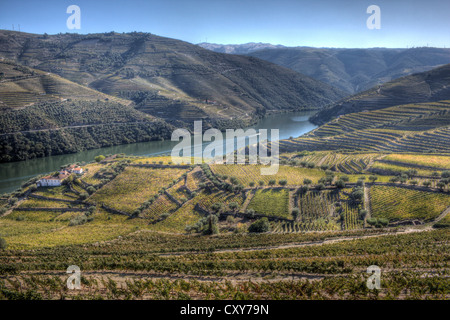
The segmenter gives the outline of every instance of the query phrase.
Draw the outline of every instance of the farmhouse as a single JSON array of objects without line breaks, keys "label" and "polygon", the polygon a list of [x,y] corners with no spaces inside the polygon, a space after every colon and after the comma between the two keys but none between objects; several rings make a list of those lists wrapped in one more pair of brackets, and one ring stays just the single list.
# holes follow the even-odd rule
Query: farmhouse
[{"label": "farmhouse", "polygon": [[72,165],[68,167],[67,170],[72,173],[78,174],[82,174],[83,173],[83,169],[80,167],[76,165]]},{"label": "farmhouse", "polygon": [[44,187],[49,186],[61,186],[63,181],[71,174],[68,171],[64,170],[57,175],[53,175],[46,176],[40,179],[36,185]]}]

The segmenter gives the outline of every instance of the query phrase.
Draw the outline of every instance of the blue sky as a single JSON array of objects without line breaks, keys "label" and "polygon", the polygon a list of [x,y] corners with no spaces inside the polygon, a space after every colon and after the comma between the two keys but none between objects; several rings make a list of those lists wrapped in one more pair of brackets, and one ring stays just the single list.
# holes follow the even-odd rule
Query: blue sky
[{"label": "blue sky", "polygon": [[[49,1],[25,0],[0,0],[0,29],[12,30],[12,25],[26,32],[55,34],[61,32],[93,33],[114,31],[121,32],[142,31],[196,43],[205,41],[226,44],[237,44],[249,42],[266,42],[291,46],[338,47],[404,47],[419,46],[450,47],[450,0],[430,0],[426,1],[406,0],[269,0],[101,0],[53,0]],[[369,30],[366,26],[366,21],[369,16],[366,12],[367,6],[375,4],[381,8],[381,30]],[[67,6],[75,4],[81,8],[81,30],[69,30],[66,25],[66,21],[69,16],[66,12]]]}]

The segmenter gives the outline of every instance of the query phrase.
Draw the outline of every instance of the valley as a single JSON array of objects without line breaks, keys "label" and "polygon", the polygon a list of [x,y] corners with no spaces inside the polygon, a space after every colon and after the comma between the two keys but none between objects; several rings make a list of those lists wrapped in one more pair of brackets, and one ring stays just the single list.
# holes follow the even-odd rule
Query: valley
[{"label": "valley", "polygon": [[[445,61],[447,50],[415,50],[414,68],[404,70],[410,50],[335,50],[336,59],[342,62],[362,56],[376,62],[383,56],[385,67],[379,74],[366,69],[366,79],[355,71],[342,76],[339,87],[329,79],[322,81],[295,71],[255,57],[213,52],[186,42],[145,33],[64,34],[46,35],[0,31],[0,151],[0,179],[5,192],[0,198],[0,299],[83,300],[168,299],[356,300],[449,299],[450,173],[450,65]],[[269,150],[280,148],[279,171],[270,175],[261,174],[264,164],[225,164],[213,159],[177,162],[169,155],[174,143],[168,140],[176,128],[192,129],[193,120],[203,120],[205,129],[248,128],[280,129],[280,139],[260,146]],[[81,271],[81,288],[75,291],[67,287],[67,267],[76,265]],[[369,265],[382,269],[381,288],[373,290],[367,286]],[[300,52],[328,56],[333,50],[304,48]],[[277,47],[247,53],[251,55],[289,49]],[[210,47],[214,50],[235,50],[229,47]],[[265,45],[252,44],[247,50]]]}]

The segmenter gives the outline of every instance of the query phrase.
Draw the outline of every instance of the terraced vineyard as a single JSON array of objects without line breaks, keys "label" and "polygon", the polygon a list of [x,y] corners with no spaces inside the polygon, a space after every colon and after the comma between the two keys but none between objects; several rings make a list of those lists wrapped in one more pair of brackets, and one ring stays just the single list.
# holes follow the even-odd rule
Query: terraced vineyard
[{"label": "terraced vineyard", "polygon": [[445,155],[428,155],[406,154],[390,154],[382,159],[386,161],[390,161],[403,164],[405,166],[410,166],[425,167],[439,169],[450,169],[450,157]]},{"label": "terraced vineyard", "polygon": [[383,186],[374,186],[370,188],[370,204],[372,212],[372,216],[376,218],[385,218],[392,222],[399,221],[416,219],[425,222],[433,220],[443,212],[446,208],[450,206],[450,195],[436,192],[428,192],[395,187]]},{"label": "terraced vineyard", "polygon": [[397,106],[373,111],[354,113],[342,116],[322,126],[306,136],[295,139],[279,141],[280,152],[290,152],[302,150],[337,150],[383,152],[395,153],[400,152],[438,152],[449,153],[450,128],[447,126],[450,122],[450,101],[442,101],[438,102]]},{"label": "terraced vineyard", "polygon": [[286,218],[290,218],[289,207],[289,194],[288,190],[284,189],[263,189],[261,190],[257,190],[255,194],[248,205],[248,209],[253,209],[257,213],[263,215],[274,217]]},{"label": "terraced vineyard", "polygon": [[215,174],[224,175],[229,178],[234,177],[243,185],[247,187],[252,182],[256,184],[260,181],[263,181],[266,186],[270,180],[276,180],[277,183],[280,180],[287,180],[287,185],[298,185],[303,184],[303,179],[309,179],[313,181],[313,183],[317,183],[319,179],[325,176],[325,172],[323,170],[315,169],[310,169],[298,167],[286,166],[280,165],[278,172],[274,175],[261,175],[261,169],[264,166],[258,165],[210,165],[211,169]]},{"label": "terraced vineyard", "polygon": [[339,195],[339,191],[308,191],[308,193],[302,194],[298,197],[298,207],[300,211],[300,219],[304,220],[307,219],[316,219],[321,218],[330,217],[335,215],[335,211],[334,204],[339,201],[340,197]]},{"label": "terraced vineyard", "polygon": [[171,168],[157,169],[151,168],[131,167],[127,167],[124,172],[94,194],[89,201],[95,203],[104,204],[108,206],[131,214],[144,202],[148,200],[152,196],[156,195],[161,188],[168,185],[175,179],[180,178],[182,174],[186,172],[186,169]]},{"label": "terraced vineyard", "polygon": [[148,208],[141,212],[140,216],[153,222],[153,221],[157,221],[163,214],[169,214],[177,210],[178,209],[178,205],[165,195],[160,195]]}]

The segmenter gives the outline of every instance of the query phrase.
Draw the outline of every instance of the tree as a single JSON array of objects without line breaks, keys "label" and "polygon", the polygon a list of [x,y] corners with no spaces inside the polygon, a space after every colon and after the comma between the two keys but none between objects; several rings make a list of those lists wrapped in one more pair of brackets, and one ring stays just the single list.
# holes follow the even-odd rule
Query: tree
[{"label": "tree", "polygon": [[249,218],[254,218],[255,216],[255,210],[253,209],[247,209],[245,213],[251,217]]},{"label": "tree", "polygon": [[89,197],[88,193],[84,192],[80,194],[79,198],[82,200],[84,200],[88,198]]},{"label": "tree", "polygon": [[279,182],[278,182],[280,186],[285,186],[287,184],[287,180],[285,179],[281,179],[283,180],[279,180]]},{"label": "tree", "polygon": [[437,187],[442,191],[443,191],[445,187],[445,183],[441,181],[440,180],[437,184]]},{"label": "tree", "polygon": [[341,189],[345,188],[346,185],[344,181],[340,179],[341,180],[336,181],[335,185],[336,185],[337,188]]},{"label": "tree", "polygon": [[96,156],[94,159],[96,162],[100,162],[104,160],[105,158],[105,156],[101,155]]},{"label": "tree", "polygon": [[303,184],[308,185],[312,184],[312,180],[308,179],[304,179],[303,182]]},{"label": "tree", "polygon": [[344,175],[340,177],[340,180],[345,181],[343,182],[348,182],[349,181],[349,177],[345,175]]},{"label": "tree", "polygon": [[215,215],[212,214],[208,216],[207,221],[207,228],[202,232],[207,235],[218,234],[219,232],[219,230],[217,226],[218,219],[219,218]]},{"label": "tree", "polygon": [[399,177],[393,177],[388,180],[392,183],[395,183],[399,181]]},{"label": "tree", "polygon": [[355,202],[361,202],[363,200],[364,196],[364,192],[362,188],[355,188],[351,193],[350,195],[352,200]]},{"label": "tree", "polygon": [[291,213],[294,221],[297,220],[298,216],[299,216],[300,212],[299,208],[294,208]]},{"label": "tree", "polygon": [[414,186],[418,184],[418,181],[416,180],[412,180],[408,182],[410,183],[410,184]]},{"label": "tree", "polygon": [[368,211],[363,209],[359,211],[359,218],[362,220],[364,220],[368,212],[366,212]]},{"label": "tree", "polygon": [[255,185],[255,182],[250,182],[249,185],[252,189]]},{"label": "tree", "polygon": [[269,179],[268,185],[271,186],[275,185],[276,184],[276,180],[272,179],[270,181]]},{"label": "tree", "polygon": [[370,177],[369,175],[369,179],[373,184],[377,179],[378,181],[378,177],[373,175],[371,175]]},{"label": "tree", "polygon": [[214,203],[211,207],[212,210],[216,212],[219,212],[223,207],[223,203],[221,203],[217,202],[219,203]]},{"label": "tree", "polygon": [[389,224],[389,220],[384,218],[379,218],[378,221],[379,225],[383,226],[381,227],[385,227]]},{"label": "tree", "polygon": [[265,184],[263,180],[260,180],[258,183],[260,187],[261,185],[261,187],[265,185],[263,184]]},{"label": "tree", "polygon": [[270,224],[267,218],[265,217],[264,217],[251,224],[248,229],[249,232],[252,233],[257,233],[268,232],[270,229]]},{"label": "tree", "polygon": [[321,190],[325,189],[325,185],[323,183],[320,183],[315,187],[319,190]]},{"label": "tree", "polygon": [[239,206],[238,207],[238,203],[234,202],[230,202],[232,203],[229,203],[228,207],[234,212]]},{"label": "tree", "polygon": [[0,239],[0,250],[5,250],[7,247],[7,243],[5,239],[1,238]]},{"label": "tree", "polygon": [[375,218],[369,218],[368,220],[367,218],[367,223],[372,226],[375,226],[377,223],[377,219]]},{"label": "tree", "polygon": [[430,187],[431,183],[432,185],[431,181],[427,180],[423,182],[423,185],[426,187]]},{"label": "tree", "polygon": [[306,185],[302,185],[304,186],[300,186],[297,190],[297,194],[299,195],[304,194],[309,190],[309,187]]},{"label": "tree", "polygon": [[443,171],[441,175],[442,178],[450,178],[450,171],[448,170],[444,171]]},{"label": "tree", "polygon": [[96,190],[93,186],[89,186],[86,190],[89,194],[93,194]]}]

